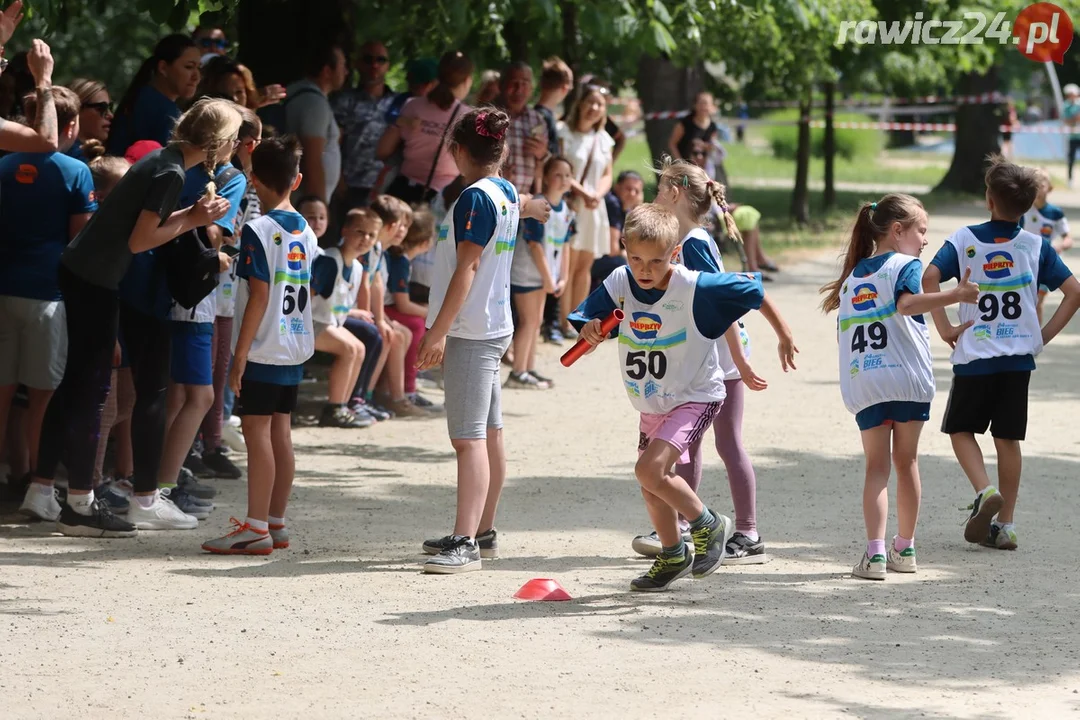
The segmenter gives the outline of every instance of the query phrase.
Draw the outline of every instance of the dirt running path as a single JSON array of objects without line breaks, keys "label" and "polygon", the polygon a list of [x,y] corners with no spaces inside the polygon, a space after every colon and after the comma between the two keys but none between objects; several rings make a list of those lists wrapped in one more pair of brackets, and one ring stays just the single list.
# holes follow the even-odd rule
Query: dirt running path
[{"label": "dirt running path", "polygon": [[[290,513],[294,547],[263,560],[208,557],[197,546],[244,512],[244,484],[223,482],[220,507],[195,533],[143,534],[139,539],[91,542],[50,535],[40,524],[0,526],[0,716],[7,718],[448,718],[685,717],[703,712],[756,717],[1063,717],[1080,712],[1080,574],[1074,556],[1080,447],[1074,419],[1080,411],[1080,336],[1075,322],[1045,354],[1033,379],[1024,491],[1018,515],[1021,550],[1007,554],[966,545],[960,527],[971,492],[952,458],[947,439],[934,429],[944,408],[949,376],[945,348],[934,339],[940,392],[922,444],[923,508],[919,536],[920,574],[872,584],[847,575],[862,549],[861,454],[857,430],[838,397],[834,321],[816,312],[816,288],[833,273],[832,254],[786,269],[769,289],[796,330],[801,352],[797,374],[779,373],[767,327],[758,315],[751,318],[755,365],[772,387],[749,398],[744,434],[759,476],[759,524],[773,561],[748,569],[724,568],[705,581],[680,583],[667,595],[629,594],[628,581],[648,566],[630,552],[629,541],[648,526],[634,479],[635,418],[619,387],[610,345],[566,372],[547,348],[541,365],[558,379],[557,390],[509,393],[505,401],[510,479],[499,524],[504,559],[485,564],[485,571],[455,578],[419,575],[421,539],[446,532],[453,517],[454,467],[442,420],[391,422],[366,431],[297,430],[298,484]],[[563,603],[521,603],[510,596],[532,577],[556,577],[576,599]],[[702,494],[716,509],[732,512],[724,471],[711,454]],[[952,228],[980,218],[937,215],[931,252]]]}]

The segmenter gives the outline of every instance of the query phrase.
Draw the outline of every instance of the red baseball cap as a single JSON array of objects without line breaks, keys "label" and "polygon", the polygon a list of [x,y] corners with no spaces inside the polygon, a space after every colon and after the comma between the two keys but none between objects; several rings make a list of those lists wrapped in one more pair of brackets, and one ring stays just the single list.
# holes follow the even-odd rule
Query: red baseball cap
[{"label": "red baseball cap", "polygon": [[146,155],[155,150],[163,148],[161,144],[155,141],[149,140],[142,140],[134,143],[126,151],[124,156],[127,161],[133,165]]}]

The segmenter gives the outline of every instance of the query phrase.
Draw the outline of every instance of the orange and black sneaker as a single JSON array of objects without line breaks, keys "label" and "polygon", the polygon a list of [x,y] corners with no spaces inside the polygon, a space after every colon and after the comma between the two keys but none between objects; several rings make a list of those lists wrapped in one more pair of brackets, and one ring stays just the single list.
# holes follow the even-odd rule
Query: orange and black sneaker
[{"label": "orange and black sneaker", "polygon": [[254,530],[248,523],[239,521],[235,518],[229,518],[235,529],[223,537],[206,542],[202,544],[202,549],[208,552],[216,554],[243,555],[268,555],[273,551],[274,543],[269,532]]},{"label": "orange and black sneaker", "polygon": [[285,525],[276,525],[271,523],[268,526],[273,545],[273,549],[287,549],[289,546],[289,536],[288,531]]}]

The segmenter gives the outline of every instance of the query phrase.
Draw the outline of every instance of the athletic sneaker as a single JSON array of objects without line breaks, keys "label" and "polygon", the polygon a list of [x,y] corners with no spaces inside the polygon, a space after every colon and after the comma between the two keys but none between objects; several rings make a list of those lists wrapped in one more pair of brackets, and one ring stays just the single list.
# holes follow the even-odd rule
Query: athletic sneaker
[{"label": "athletic sneaker", "polygon": [[[50,486],[44,486],[37,483],[32,483],[27,490],[20,508],[21,513],[30,517],[45,521],[55,522],[61,513],[61,507],[58,501],[58,491]],[[47,493],[41,492],[39,488],[49,487]]]},{"label": "athletic sneaker", "polygon": [[376,421],[382,422],[391,418],[392,414],[358,397],[353,397],[348,404],[349,409],[355,414],[359,415],[361,411],[371,417]]},{"label": "athletic sneaker", "polygon": [[165,494],[160,493],[150,508],[143,508],[137,501],[133,502],[128,514],[128,520],[140,530],[191,530],[198,527],[198,519],[181,511]]},{"label": "athletic sneaker", "polygon": [[205,551],[216,554],[237,555],[270,555],[275,547],[270,532],[259,532],[252,529],[249,524],[241,522],[235,518],[230,518],[230,522],[234,525],[234,530],[222,537],[203,543],[201,547]]},{"label": "athletic sneaker", "polygon": [[229,479],[240,479],[242,476],[242,472],[225,454],[222,448],[218,448],[210,452],[204,453],[202,460],[215,474],[216,478]]},{"label": "athletic sneaker", "polygon": [[475,540],[461,536],[455,536],[452,544],[430,559],[423,565],[423,572],[431,574],[455,574],[483,569],[479,548]]},{"label": "athletic sneaker", "polygon": [[887,554],[887,570],[900,573],[917,573],[916,552],[914,546],[907,548],[902,551],[898,551],[895,547],[893,543],[890,543]]},{"label": "athletic sneaker", "polygon": [[358,421],[369,427],[377,423],[378,419],[372,414],[368,410],[365,406],[361,405],[354,408],[349,408]]},{"label": "athletic sneaker", "polygon": [[189,494],[201,499],[209,500],[215,497],[217,493],[217,489],[209,485],[203,484],[197,481],[192,473],[183,467],[177,479],[177,486],[182,488]]},{"label": "athletic sneaker", "polygon": [[666,590],[671,583],[690,574],[693,570],[695,557],[685,545],[683,555],[678,557],[668,556],[663,554],[657,555],[650,569],[642,576],[631,581],[631,587],[632,591],[651,592],[658,592]]},{"label": "athletic sneaker", "polygon": [[90,515],[83,515],[77,512],[67,504],[62,505],[60,514],[57,520],[57,530],[65,536],[104,538],[116,538],[133,537],[137,535],[138,531],[135,525],[115,516],[106,504],[95,498],[90,507]]},{"label": "athletic sneaker", "polygon": [[722,561],[722,565],[739,565],[762,564],[768,561],[763,539],[753,540],[741,532],[735,532],[725,546],[725,553]]},{"label": "athletic sneaker", "polygon": [[234,426],[230,423],[223,424],[221,436],[223,441],[232,451],[241,453],[246,452],[246,442],[240,429],[239,426]]},{"label": "athletic sneaker", "polygon": [[878,553],[871,557],[864,552],[862,559],[852,570],[852,576],[859,578],[873,580],[886,580],[887,569],[886,557]]},{"label": "athletic sneaker", "polygon": [[125,514],[129,511],[130,505],[130,494],[125,492],[118,483],[127,481],[117,481],[107,480],[94,489],[95,497],[102,499],[107,504],[114,513],[121,514]]},{"label": "athletic sneaker", "polygon": [[546,384],[549,388],[554,387],[554,380],[538,373],[534,370],[528,370],[526,374],[537,380],[538,382]]},{"label": "athletic sneaker", "polygon": [[323,409],[319,422],[319,427],[346,428],[361,428],[368,427],[375,422],[370,419],[366,424],[358,419],[347,407],[336,405],[327,405]]},{"label": "athletic sneaker", "polygon": [[991,486],[981,494],[977,495],[973,503],[966,508],[972,510],[966,522],[964,536],[965,540],[971,543],[982,543],[989,536],[993,518],[1000,510],[1004,503],[1003,498],[998,490]]},{"label": "athletic sneaker", "polygon": [[[655,557],[662,552],[663,546],[655,530],[648,534],[636,536],[632,542],[632,549],[639,554],[646,557]],[[689,532],[682,532],[682,538],[685,543],[692,544],[693,540]]]},{"label": "athletic sneaker", "polygon": [[209,501],[199,501],[195,497],[190,495],[181,488],[178,487],[174,488],[164,488],[160,491],[162,496],[167,498],[173,504],[184,514],[192,516],[199,520],[204,520],[208,518],[213,508],[213,504]]},{"label": "athletic sneaker", "polygon": [[1016,550],[1018,546],[1017,539],[1017,535],[1014,529],[1006,529],[997,523],[992,523],[987,536],[980,544],[984,546],[1004,550]]},{"label": "athletic sneaker", "polygon": [[401,400],[391,401],[387,409],[392,412],[393,416],[401,418],[416,417],[431,417],[431,413],[415,405],[407,398],[402,398]]},{"label": "athletic sneaker", "polygon": [[691,534],[694,544],[693,575],[695,579],[701,579],[713,573],[721,564],[726,546],[734,532],[734,522],[725,515],[715,514],[713,523],[707,526],[691,530]]},{"label": "athletic sneaker", "polygon": [[193,447],[189,452],[182,466],[186,468],[196,477],[203,478],[211,478],[215,477],[214,471],[207,466],[203,460],[202,456]]},{"label": "athletic sneaker", "polygon": [[549,389],[549,385],[532,375],[528,372],[518,373],[511,371],[505,384],[504,387],[508,389],[521,389],[542,390]]},{"label": "athletic sneaker", "polygon": [[444,410],[443,406],[435,403],[417,392],[407,396],[413,405],[429,413],[442,413]]},{"label": "athletic sneaker", "polygon": [[271,537],[273,549],[287,549],[289,546],[289,535],[286,525],[277,525],[269,524],[269,533]]},{"label": "athletic sneaker", "polygon": [[[496,529],[492,529],[479,535],[475,539],[482,559],[498,559],[498,542]],[[423,552],[429,555],[437,555],[457,543],[456,536],[449,535],[442,538],[424,541],[422,548]]]},{"label": "athletic sneaker", "polygon": [[557,327],[551,326],[546,329],[542,334],[545,342],[559,346],[563,345],[564,339],[563,334]]}]

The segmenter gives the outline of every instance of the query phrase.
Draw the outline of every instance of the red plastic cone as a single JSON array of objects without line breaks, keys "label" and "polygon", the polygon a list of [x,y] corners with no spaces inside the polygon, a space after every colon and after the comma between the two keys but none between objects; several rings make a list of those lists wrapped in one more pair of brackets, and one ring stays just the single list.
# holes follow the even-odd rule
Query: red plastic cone
[{"label": "red plastic cone", "polygon": [[530,601],[564,601],[573,599],[555,579],[536,578],[527,582],[514,594],[513,598]]}]

